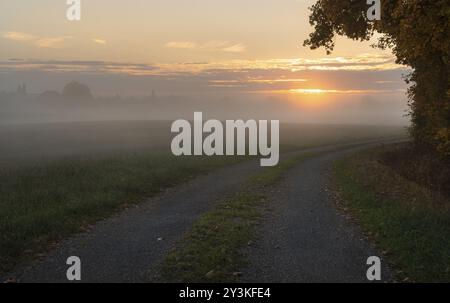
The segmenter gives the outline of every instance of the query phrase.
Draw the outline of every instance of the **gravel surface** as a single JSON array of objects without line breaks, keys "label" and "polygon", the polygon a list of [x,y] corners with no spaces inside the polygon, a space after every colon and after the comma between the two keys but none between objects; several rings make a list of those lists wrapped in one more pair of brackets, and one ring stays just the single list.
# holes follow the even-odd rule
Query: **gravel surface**
[{"label": "gravel surface", "polygon": [[[243,273],[243,282],[368,282],[366,272],[369,267],[366,263],[369,256],[381,256],[371,245],[356,225],[341,211],[337,209],[333,196],[328,189],[329,176],[333,161],[362,148],[358,147],[347,150],[331,152],[320,156],[308,159],[289,171],[285,179],[272,189],[271,206],[272,212],[259,230],[259,239],[254,245],[246,250],[251,264]],[[392,277],[389,269],[382,260],[382,281],[390,281]]]}]

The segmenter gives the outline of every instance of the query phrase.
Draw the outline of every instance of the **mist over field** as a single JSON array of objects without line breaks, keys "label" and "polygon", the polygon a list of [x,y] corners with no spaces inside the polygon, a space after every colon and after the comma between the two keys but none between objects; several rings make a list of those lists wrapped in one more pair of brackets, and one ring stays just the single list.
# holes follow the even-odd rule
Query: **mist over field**
[{"label": "mist over field", "polygon": [[287,96],[274,96],[261,94],[212,92],[208,93],[184,95],[160,94],[154,90],[150,90],[148,95],[134,96],[96,96],[91,87],[96,87],[95,83],[85,84],[73,81],[66,84],[60,91],[48,90],[38,93],[30,90],[26,84],[19,84],[17,90],[0,93],[0,167],[10,167],[70,157],[106,155],[121,152],[160,151],[168,153],[173,135],[170,131],[171,123],[177,119],[192,120],[194,112],[199,111],[203,112],[204,122],[208,119],[232,119],[281,120],[280,140],[281,146],[307,146],[333,143],[391,135],[404,134],[405,130],[406,120],[401,118],[405,110],[403,102],[391,100],[377,100],[367,96],[343,96],[327,97],[327,103],[317,105],[312,101],[302,103]]},{"label": "mist over field", "polygon": [[[73,158],[95,158],[121,154],[146,153],[158,153],[169,154],[171,141],[173,136],[170,131],[171,121],[104,121],[99,122],[46,123],[2,125],[0,129],[0,169],[45,164],[62,159]],[[361,140],[393,136],[404,136],[406,132],[405,127],[393,126],[368,126],[301,124],[282,123],[280,127],[280,140],[281,148],[298,148],[350,142]]]},{"label": "mist over field", "polygon": [[[0,92],[0,124],[12,124],[58,122],[103,121],[146,120],[173,120],[181,118],[192,119],[194,111],[202,111],[206,118],[225,119],[274,119],[289,123],[352,124],[377,125],[405,125],[409,122],[405,116],[407,108],[405,98],[402,94],[376,96],[354,94],[318,96],[313,94],[304,96],[284,95],[273,93],[241,93],[217,91],[197,93],[185,93],[173,94],[150,89],[146,95],[140,95],[122,96],[118,94],[107,96],[96,96],[95,90],[85,87],[90,90],[86,94],[82,92],[63,93],[63,87],[59,91],[53,90],[18,92],[12,90]],[[91,82],[89,86],[95,87],[95,83]],[[23,85],[19,82],[19,88]]]}]

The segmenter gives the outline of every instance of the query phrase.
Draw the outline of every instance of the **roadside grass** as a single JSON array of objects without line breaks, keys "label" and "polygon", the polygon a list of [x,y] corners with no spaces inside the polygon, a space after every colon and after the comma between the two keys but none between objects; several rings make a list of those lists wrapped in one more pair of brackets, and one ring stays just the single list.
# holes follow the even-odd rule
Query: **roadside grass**
[{"label": "roadside grass", "polygon": [[243,259],[240,251],[253,237],[253,229],[262,215],[260,208],[265,196],[251,193],[238,193],[220,205],[213,211],[202,216],[183,240],[183,247],[170,253],[166,260],[162,270],[162,279],[167,282],[188,282],[192,283],[203,282],[236,282],[239,275],[236,269],[243,265]]},{"label": "roadside grass", "polygon": [[314,155],[312,152],[298,156],[295,156],[281,161],[278,166],[263,169],[261,172],[249,178],[242,186],[241,190],[227,198],[213,210],[203,215],[186,235],[178,246],[167,256],[161,269],[161,279],[166,282],[196,283],[209,282],[238,282],[241,274],[238,270],[246,265],[246,257],[241,249],[255,240],[256,228],[268,210],[266,189],[281,179],[284,173],[298,163]]},{"label": "roadside grass", "polygon": [[92,158],[63,160],[50,164],[0,172],[0,272],[6,273],[21,261],[41,254],[47,250],[50,245],[74,233],[83,231],[98,220],[108,217],[117,211],[151,196],[167,188],[186,181],[197,175],[206,173],[218,168],[244,160],[249,157],[192,157],[178,158],[168,154],[135,153],[110,156],[106,158]]},{"label": "roadside grass", "polygon": [[400,176],[397,172],[382,164],[379,160],[381,155],[392,147],[362,153],[357,156],[337,162],[335,168],[335,180],[339,198],[339,202],[358,222],[369,236],[384,253],[396,271],[397,279],[401,281],[422,282],[450,282],[450,202],[443,197]]}]

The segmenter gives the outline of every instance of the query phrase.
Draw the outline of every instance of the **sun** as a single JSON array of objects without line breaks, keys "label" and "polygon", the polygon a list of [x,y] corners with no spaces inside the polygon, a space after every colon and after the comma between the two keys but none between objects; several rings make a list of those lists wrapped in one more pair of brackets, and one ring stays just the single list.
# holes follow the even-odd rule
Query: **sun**
[{"label": "sun", "polygon": [[292,89],[289,91],[293,93],[306,94],[324,94],[328,91],[325,90],[319,89]]},{"label": "sun", "polygon": [[295,104],[303,108],[306,108],[320,110],[330,103],[330,95],[329,97],[330,90],[314,88],[304,88],[300,89],[296,88],[285,91],[286,92],[289,100]]}]

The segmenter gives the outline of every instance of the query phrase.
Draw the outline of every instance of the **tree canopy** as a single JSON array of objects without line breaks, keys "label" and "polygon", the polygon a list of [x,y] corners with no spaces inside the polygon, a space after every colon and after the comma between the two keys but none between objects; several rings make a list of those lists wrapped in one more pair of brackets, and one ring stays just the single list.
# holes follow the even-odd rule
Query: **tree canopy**
[{"label": "tree canopy", "polygon": [[375,21],[369,21],[367,17],[367,11],[370,6],[366,0],[318,0],[311,8],[310,22],[314,29],[309,38],[304,44],[314,49],[324,46],[328,54],[332,52],[335,45],[335,36],[339,35],[362,41],[369,40],[377,33],[381,34],[375,46],[383,49],[390,48],[396,57],[396,63],[410,66],[414,71],[405,80],[411,84],[408,93],[412,125],[411,132],[417,143],[429,145],[445,156],[450,157],[450,38],[450,0],[381,0],[381,20]]},{"label": "tree canopy", "polygon": [[74,82],[67,83],[63,89],[63,96],[67,98],[78,99],[92,99],[92,94],[90,88],[86,85],[82,84],[78,82],[74,81]]}]

